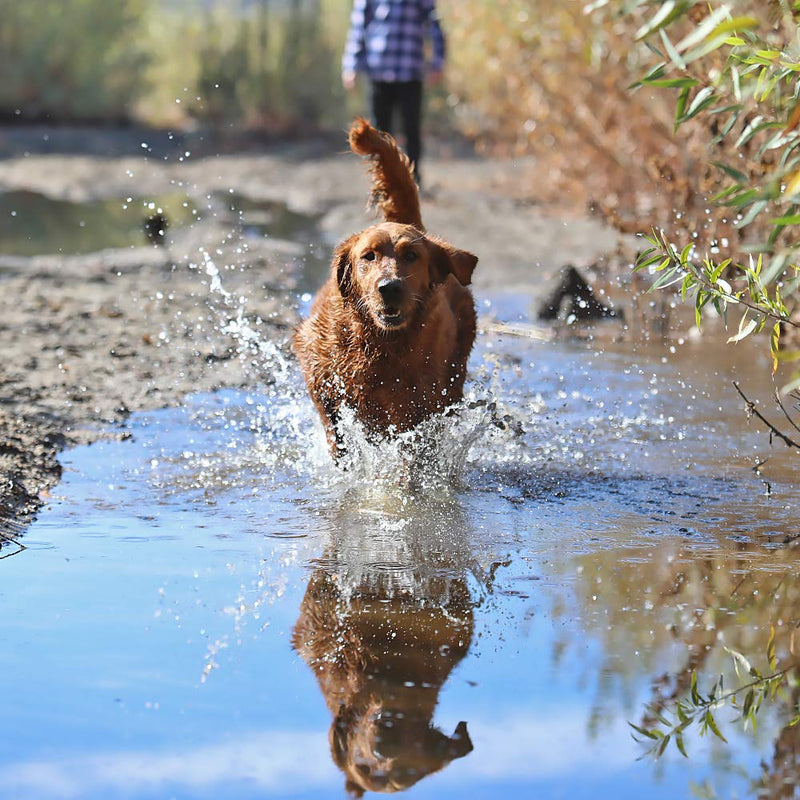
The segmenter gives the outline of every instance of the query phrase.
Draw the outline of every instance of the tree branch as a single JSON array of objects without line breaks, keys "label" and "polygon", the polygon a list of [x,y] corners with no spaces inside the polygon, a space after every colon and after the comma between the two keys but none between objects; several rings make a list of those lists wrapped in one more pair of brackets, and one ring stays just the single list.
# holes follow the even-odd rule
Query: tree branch
[{"label": "tree branch", "polygon": [[799,444],[784,434],[768,420],[764,416],[757,408],[755,403],[748,398],[741,389],[738,382],[734,380],[733,384],[738,393],[745,402],[748,413],[753,415],[759,419],[768,429],[772,434],[780,439],[789,447],[800,451],[800,444]]}]

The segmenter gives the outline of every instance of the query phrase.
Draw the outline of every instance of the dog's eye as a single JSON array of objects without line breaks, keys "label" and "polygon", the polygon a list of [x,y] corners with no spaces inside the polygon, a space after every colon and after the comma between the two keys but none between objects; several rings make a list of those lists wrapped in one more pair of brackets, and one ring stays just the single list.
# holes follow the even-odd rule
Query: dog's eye
[{"label": "dog's eye", "polygon": [[412,250],[405,250],[402,255],[402,259],[407,262],[413,262],[418,259],[418,255],[416,251]]},{"label": "dog's eye", "polygon": [[374,261],[376,257],[376,255],[374,251],[370,250],[363,254],[362,259],[368,261]]}]

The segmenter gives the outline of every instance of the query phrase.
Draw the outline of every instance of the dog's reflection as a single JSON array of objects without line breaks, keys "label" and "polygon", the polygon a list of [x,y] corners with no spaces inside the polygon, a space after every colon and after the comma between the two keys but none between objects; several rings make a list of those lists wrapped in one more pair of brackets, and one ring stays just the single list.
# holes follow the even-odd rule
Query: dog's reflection
[{"label": "dog's reflection", "polygon": [[329,736],[333,760],[345,774],[346,788],[352,796],[361,797],[365,791],[386,792],[401,791],[473,750],[465,722],[460,722],[450,736],[432,722],[440,690],[469,649],[473,631],[473,606],[465,575],[471,566],[457,518],[445,513],[446,526],[424,514],[420,519],[405,518],[403,530],[388,530],[380,525],[391,518],[362,510],[336,514],[337,534],[309,581],[293,636],[293,645],[314,672],[333,718]]}]

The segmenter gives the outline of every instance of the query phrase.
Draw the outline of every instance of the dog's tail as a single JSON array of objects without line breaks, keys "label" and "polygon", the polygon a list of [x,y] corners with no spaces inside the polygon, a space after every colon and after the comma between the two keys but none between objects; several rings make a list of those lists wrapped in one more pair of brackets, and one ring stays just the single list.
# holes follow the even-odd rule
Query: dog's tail
[{"label": "dog's tail", "polygon": [[350,146],[354,153],[371,158],[370,171],[372,182],[372,201],[380,210],[386,221],[409,224],[423,230],[418,189],[414,179],[410,162],[407,156],[401,152],[392,136],[373,127],[364,118],[357,118],[351,126],[349,134]]}]

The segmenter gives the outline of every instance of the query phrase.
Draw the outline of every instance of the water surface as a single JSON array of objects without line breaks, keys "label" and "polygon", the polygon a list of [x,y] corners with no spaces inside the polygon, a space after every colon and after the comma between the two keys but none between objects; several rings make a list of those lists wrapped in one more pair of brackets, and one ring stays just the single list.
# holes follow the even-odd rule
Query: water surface
[{"label": "water surface", "polygon": [[[755,387],[764,375],[755,350],[680,345],[638,348],[484,333],[471,363],[471,408],[444,424],[433,465],[410,472],[393,448],[364,449],[348,473],[333,468],[295,367],[267,346],[252,391],[190,397],[182,408],[132,416],[129,441],[97,443],[65,454],[66,475],[50,505],[20,541],[26,549],[0,561],[0,666],[6,681],[0,724],[7,734],[0,759],[0,798],[339,797],[370,791],[407,791],[409,797],[626,797],[756,796],[758,782],[794,786],[797,775],[790,696],[762,710],[755,736],[730,723],[734,713],[719,712],[729,744],[687,733],[688,760],[671,747],[659,763],[645,759],[628,723],[643,724],[647,703],[664,704],[687,689],[692,668],[706,687],[723,671],[735,685],[728,647],[762,665],[772,625],[781,663],[791,662],[800,592],[797,549],[784,542],[796,535],[798,495],[788,455],[777,450],[759,475],[750,467],[770,451],[766,435],[747,423],[727,379]],[[500,296],[480,299],[482,312],[527,325],[527,304]]]}]

